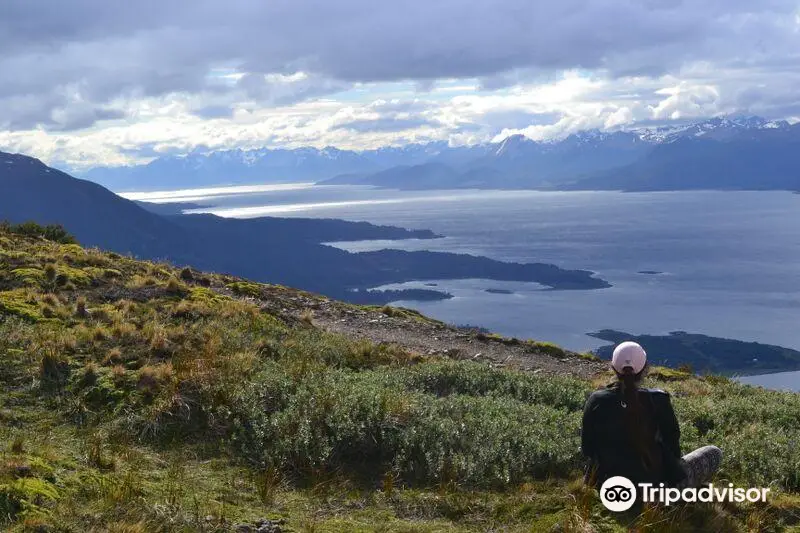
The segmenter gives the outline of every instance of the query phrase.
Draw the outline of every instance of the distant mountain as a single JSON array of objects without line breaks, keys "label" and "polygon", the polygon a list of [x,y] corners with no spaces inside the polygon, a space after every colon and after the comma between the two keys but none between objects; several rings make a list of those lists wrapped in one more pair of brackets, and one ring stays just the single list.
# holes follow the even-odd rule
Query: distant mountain
[{"label": "distant mountain", "polygon": [[598,174],[592,177],[578,181],[566,187],[574,189],[644,191],[709,189],[722,190],[800,190],[800,123],[793,126],[783,125],[773,128],[752,129],[721,135],[716,130],[703,135],[681,136],[670,142],[661,143],[642,159],[625,167]]},{"label": "distant mountain", "polygon": [[651,146],[632,133],[603,133],[596,130],[573,135],[562,141],[553,143],[536,142],[521,135],[514,135],[497,144],[463,149],[456,158],[445,151],[428,163],[416,165],[403,165],[373,173],[345,174],[319,182],[326,185],[339,184],[358,184],[389,188],[410,189],[478,188],[487,189],[505,189],[549,187],[592,171],[609,169],[633,162],[650,150]]},{"label": "distant mountain", "polygon": [[295,150],[271,149],[218,151],[207,153],[193,153],[183,156],[167,156],[159,158],[146,165],[92,169],[84,174],[85,178],[102,184],[116,191],[185,188],[214,185],[265,182],[296,182],[313,181],[339,173],[366,170],[377,170],[381,168],[369,159],[355,152],[330,148],[319,150],[312,148],[303,148]]},{"label": "distant mountain", "polygon": [[459,172],[449,166],[439,163],[427,163],[419,165],[402,165],[372,174],[347,174],[320,182],[327,185],[344,184],[362,184],[388,188],[419,189],[444,189],[457,186],[461,183]]},{"label": "distant mountain", "polygon": [[[631,132],[617,132],[609,133],[592,130],[572,135],[558,142],[536,142],[521,136],[510,137],[501,143],[496,151],[475,161],[471,167],[492,169],[504,176],[509,185],[527,188],[554,185],[583,174],[613,168],[633,162],[644,155],[651,149],[651,145]],[[488,184],[496,183],[497,178],[488,179]]]},{"label": "distant mountain", "polygon": [[[145,165],[92,169],[81,176],[118,192],[135,190],[180,189],[219,185],[276,182],[316,182],[328,184],[357,184],[406,189],[468,188],[515,189],[625,188],[632,190],[660,190],[686,187],[685,182],[691,183],[691,188],[787,188],[782,169],[795,163],[790,140],[797,137],[797,128],[784,121],[768,121],[760,117],[730,116],[672,126],[608,132],[596,130],[583,131],[555,141],[534,141],[521,135],[513,135],[500,142],[466,146],[450,146],[443,141],[358,151],[323,148],[229,150],[160,157]],[[734,174],[727,174],[718,158],[727,159],[726,151],[747,159],[745,164],[732,164]],[[756,177],[770,158],[777,167],[765,171],[769,177]],[[708,157],[698,159],[693,153],[709,150]],[[682,174],[670,177],[659,172]],[[694,171],[705,176],[693,176]]]},{"label": "distant mountain", "polygon": [[175,189],[215,185],[275,182],[313,182],[340,174],[373,172],[403,164],[419,164],[438,156],[447,149],[447,143],[429,143],[394,147],[383,147],[372,151],[357,152],[329,147],[322,149],[309,148],[285,149],[226,150],[204,153],[194,152],[184,156],[166,156],[158,158],[147,164],[122,167],[102,167],[89,170],[81,177],[101,184],[117,192],[136,190]]},{"label": "distant mountain", "polygon": [[594,130],[578,133],[557,142],[537,142],[520,135],[511,136],[468,162],[446,167],[437,166],[434,173],[427,165],[403,166],[371,174],[340,176],[320,183],[354,183],[403,189],[467,188],[502,189],[607,190],[675,190],[698,189],[749,190],[800,190],[800,175],[795,170],[800,164],[800,124],[790,125],[784,121],[772,122],[756,117],[714,118],[700,123],[675,127],[611,133]]},{"label": "distant mountain", "polygon": [[654,143],[668,143],[682,138],[701,137],[720,141],[730,139],[746,131],[773,130],[786,130],[791,126],[785,121],[768,121],[760,117],[747,116],[717,117],[702,122],[649,129],[642,129],[634,132],[643,140]]},{"label": "distant mountain", "polygon": [[[177,264],[192,264],[200,268],[245,276],[261,281],[293,286],[334,297],[359,302],[382,303],[403,296],[403,291],[383,292],[369,291],[372,287],[393,283],[436,278],[460,279],[478,277],[490,279],[538,282],[556,289],[592,289],[608,287],[608,283],[583,270],[564,270],[552,265],[505,263],[485,258],[459,254],[389,250],[361,253],[351,253],[323,244],[328,242],[362,240],[385,240],[438,237],[428,230],[412,230],[337,220],[261,218],[242,220],[221,218],[211,215],[178,215],[166,210],[152,211],[116,195],[97,184],[73,178],[30,157],[0,152],[0,219],[16,223],[34,221],[43,224],[61,224],[83,244],[149,259],[167,260]],[[444,298],[449,296],[439,291],[427,290],[406,294],[415,298]]]}]

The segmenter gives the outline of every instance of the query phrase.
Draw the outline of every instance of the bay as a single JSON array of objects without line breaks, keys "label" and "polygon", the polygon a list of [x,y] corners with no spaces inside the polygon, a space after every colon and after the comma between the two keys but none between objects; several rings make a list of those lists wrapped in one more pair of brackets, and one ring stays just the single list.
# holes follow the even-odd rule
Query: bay
[{"label": "bay", "polygon": [[[332,244],[353,252],[389,248],[443,251],[480,255],[507,261],[552,263],[564,268],[592,270],[614,287],[591,291],[548,291],[535,284],[473,280],[422,280],[380,288],[436,288],[454,295],[446,301],[394,301],[450,323],[478,325],[505,335],[552,341],[574,350],[588,350],[603,342],[587,336],[588,332],[609,328],[636,334],[664,334],[678,330],[800,349],[800,195],[781,192],[729,192],[707,191],[645,193],[500,191],[393,191],[350,186],[303,186],[229,193],[193,191],[184,195],[172,191],[163,201],[188,197],[206,206],[194,210],[232,217],[273,216],[336,218],[432,230],[445,236],[437,240],[373,241]],[[151,193],[149,201],[162,201]]]}]

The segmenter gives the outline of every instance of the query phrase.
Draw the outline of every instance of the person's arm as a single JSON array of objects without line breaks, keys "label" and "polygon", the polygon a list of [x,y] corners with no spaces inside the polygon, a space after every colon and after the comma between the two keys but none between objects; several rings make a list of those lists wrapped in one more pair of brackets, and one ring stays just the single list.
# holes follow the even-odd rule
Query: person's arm
[{"label": "person's arm", "polygon": [[588,459],[584,467],[584,482],[588,485],[595,486],[597,482],[597,442],[596,438],[597,434],[595,427],[596,418],[595,409],[595,396],[591,395],[587,400],[585,404],[581,428],[581,453]]},{"label": "person's arm", "polygon": [[596,431],[594,425],[595,394],[590,395],[585,404],[581,429],[581,451],[584,456],[590,459],[594,459],[597,452]]},{"label": "person's arm", "polygon": [[681,458],[680,437],[680,427],[671,402],[669,393],[662,391],[658,391],[657,394],[660,409],[658,411],[658,422],[664,445],[669,452],[676,458]]}]

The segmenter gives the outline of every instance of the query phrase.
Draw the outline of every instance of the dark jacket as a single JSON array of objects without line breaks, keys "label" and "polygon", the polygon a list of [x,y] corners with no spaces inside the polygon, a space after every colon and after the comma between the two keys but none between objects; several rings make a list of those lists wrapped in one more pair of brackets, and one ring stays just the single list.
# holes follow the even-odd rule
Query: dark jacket
[{"label": "dark jacket", "polygon": [[[638,447],[633,441],[626,427],[625,417],[627,408],[620,386],[616,383],[606,388],[592,393],[585,404],[581,434],[582,438],[581,451],[589,460],[589,481],[599,487],[605,479],[618,475],[626,477],[635,483],[650,482],[656,484],[663,482],[669,486],[675,486],[685,475],[681,463],[680,430],[668,393],[657,389],[639,389],[638,394],[645,437]],[[643,454],[655,457],[656,461],[644,459]]]}]

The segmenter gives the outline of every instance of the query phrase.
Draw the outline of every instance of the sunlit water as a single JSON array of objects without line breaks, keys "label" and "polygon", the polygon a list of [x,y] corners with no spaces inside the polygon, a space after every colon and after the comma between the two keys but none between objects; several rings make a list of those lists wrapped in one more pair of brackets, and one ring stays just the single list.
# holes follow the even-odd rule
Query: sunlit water
[{"label": "sunlit water", "polygon": [[[602,344],[585,333],[608,327],[636,334],[663,334],[676,330],[800,348],[800,196],[781,192],[679,192],[657,193],[492,191],[425,191],[405,192],[346,186],[316,187],[303,184],[246,190],[242,188],[149,193],[148,201],[194,201],[210,206],[195,211],[234,217],[273,216],[337,218],[432,230],[446,236],[436,240],[342,243],[337,245],[351,251],[391,248],[469,253],[507,261],[552,263],[564,268],[591,270],[614,285],[609,289],[593,291],[544,291],[536,284],[474,280],[422,280],[395,287],[425,287],[428,282],[454,295],[452,299],[434,302],[397,302],[451,323],[479,325],[507,335],[550,340],[579,351]],[[775,378],[760,376],[761,383],[770,385]],[[486,289],[502,289],[512,294],[488,293]]]},{"label": "sunlit water", "polygon": [[740,381],[748,384],[762,386],[768,388],[780,390],[795,391],[800,392],[800,371],[794,372],[785,372],[754,376],[748,376],[739,378]]}]

